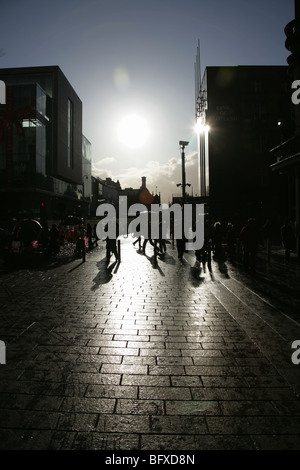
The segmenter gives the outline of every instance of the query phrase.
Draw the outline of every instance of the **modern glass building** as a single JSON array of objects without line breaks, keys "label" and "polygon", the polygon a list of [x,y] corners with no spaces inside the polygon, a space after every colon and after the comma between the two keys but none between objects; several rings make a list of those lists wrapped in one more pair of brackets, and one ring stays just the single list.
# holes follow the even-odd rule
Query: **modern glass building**
[{"label": "modern glass building", "polygon": [[83,188],[83,175],[91,180],[91,145],[82,135],[82,102],[58,66],[38,67],[0,69],[1,92],[0,118],[0,217],[24,217],[39,218],[41,205],[47,219],[61,219],[67,215],[83,212],[81,200],[89,196],[88,184]]}]

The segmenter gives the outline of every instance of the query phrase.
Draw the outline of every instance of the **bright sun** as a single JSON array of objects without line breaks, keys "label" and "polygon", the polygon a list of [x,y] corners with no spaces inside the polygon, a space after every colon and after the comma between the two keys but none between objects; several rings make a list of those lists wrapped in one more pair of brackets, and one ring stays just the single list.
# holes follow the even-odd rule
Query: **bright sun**
[{"label": "bright sun", "polygon": [[131,114],[126,116],[122,118],[118,125],[117,131],[119,140],[125,145],[130,148],[137,148],[142,146],[146,141],[148,137],[149,131],[146,121],[141,117],[135,114]]}]

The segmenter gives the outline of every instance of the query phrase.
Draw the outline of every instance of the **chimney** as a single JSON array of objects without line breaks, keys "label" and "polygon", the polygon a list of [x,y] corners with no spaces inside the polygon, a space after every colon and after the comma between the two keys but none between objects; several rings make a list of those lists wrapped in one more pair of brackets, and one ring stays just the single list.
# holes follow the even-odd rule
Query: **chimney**
[{"label": "chimney", "polygon": [[142,178],[142,184],[141,189],[145,190],[146,188],[147,190],[146,185],[146,178],[144,175]]}]

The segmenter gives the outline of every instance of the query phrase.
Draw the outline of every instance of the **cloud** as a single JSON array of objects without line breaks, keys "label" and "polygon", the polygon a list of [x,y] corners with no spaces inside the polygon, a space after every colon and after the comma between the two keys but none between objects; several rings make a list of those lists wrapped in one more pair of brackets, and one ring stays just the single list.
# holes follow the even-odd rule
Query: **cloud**
[{"label": "cloud", "polygon": [[97,161],[98,162],[94,163],[95,167],[101,167],[101,166],[114,163],[116,160],[116,159],[112,157],[108,157]]},{"label": "cloud", "polygon": [[108,177],[114,179],[112,171],[108,169],[110,165],[114,164],[116,160],[112,157],[108,157],[100,160],[96,162],[92,162],[92,174],[94,177],[98,177],[102,179],[106,179]]},{"label": "cloud", "polygon": [[[115,181],[119,180],[122,188],[123,189],[131,187],[138,188],[141,186],[141,177],[146,176],[146,185],[150,192],[161,194],[161,201],[164,203],[172,202],[172,194],[181,194],[183,188],[176,185],[182,183],[182,164],[180,158],[171,158],[164,163],[160,163],[154,160],[148,161],[144,167],[138,168],[133,166],[125,169],[113,170],[105,169],[102,165],[104,161],[107,165],[109,159],[103,159],[93,166],[93,175],[104,179],[108,176]],[[197,156],[196,152],[186,153],[186,183],[191,184],[191,187],[187,187],[187,193],[196,195],[198,191],[198,171]]]}]

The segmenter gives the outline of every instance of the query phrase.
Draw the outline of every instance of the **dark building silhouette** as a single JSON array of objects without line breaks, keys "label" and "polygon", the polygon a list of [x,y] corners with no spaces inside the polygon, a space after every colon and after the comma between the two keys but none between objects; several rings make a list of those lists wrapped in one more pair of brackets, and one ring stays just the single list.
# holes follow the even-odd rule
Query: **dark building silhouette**
[{"label": "dark building silhouette", "polygon": [[150,209],[151,204],[160,204],[161,200],[160,195],[151,193],[150,192],[147,187],[146,181],[146,177],[143,175],[141,187],[136,189],[134,188],[126,188],[120,192],[120,196],[127,196],[127,201],[128,207],[134,204],[140,203],[144,205]]},{"label": "dark building silhouette", "polygon": [[107,177],[105,180],[98,177],[92,176],[92,189],[91,212],[91,216],[95,217],[98,206],[103,203],[109,203],[115,205],[117,208],[118,204],[119,197],[121,190],[120,181],[115,182],[111,178]]},{"label": "dark building silhouette", "polygon": [[[295,112],[295,133],[290,135],[288,139],[283,139],[280,145],[276,146],[271,149],[271,154],[273,162],[271,166],[274,173],[274,178],[280,179],[280,185],[284,192],[283,200],[284,204],[281,210],[282,219],[283,223],[287,219],[291,222],[294,228],[296,240],[296,249],[298,260],[300,256],[299,228],[300,222],[300,127],[300,105],[296,100],[296,104],[293,104]],[[291,85],[296,81],[300,81],[300,5],[299,0],[295,0],[295,19],[288,23],[285,28],[286,40],[285,44],[287,49],[292,53],[287,57],[288,67],[287,81],[289,86],[289,95],[287,98],[289,104],[292,100],[292,94],[296,91]],[[297,96],[300,97],[300,91]],[[298,85],[295,87],[299,89]]]},{"label": "dark building silhouette", "polygon": [[270,148],[277,145],[293,131],[294,126],[292,105],[289,96],[290,92],[287,82],[287,66],[238,66],[234,67],[206,67],[197,96],[196,106],[197,120],[201,125],[199,129],[199,139],[200,195],[208,199],[209,212],[212,218],[242,222],[251,216],[262,220],[276,214],[281,198],[277,179],[272,178]]},{"label": "dark building silhouette", "polygon": [[41,205],[43,209],[43,215],[48,218],[62,218],[66,215],[79,212],[84,215],[84,209],[91,195],[91,144],[82,134],[82,102],[58,66],[35,67],[0,69],[0,82],[5,89],[0,106],[0,182],[1,202],[0,210],[1,216],[23,216],[39,218]]}]

